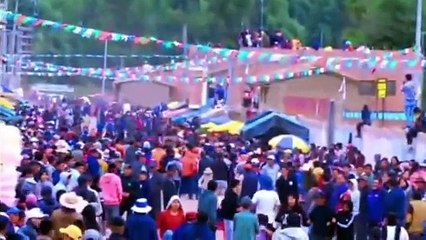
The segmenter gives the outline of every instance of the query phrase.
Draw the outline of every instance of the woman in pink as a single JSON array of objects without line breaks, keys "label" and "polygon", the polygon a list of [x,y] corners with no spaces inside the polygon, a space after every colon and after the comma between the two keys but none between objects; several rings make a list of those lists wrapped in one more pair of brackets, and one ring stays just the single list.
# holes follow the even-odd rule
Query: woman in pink
[{"label": "woman in pink", "polygon": [[112,163],[108,165],[108,171],[106,174],[102,175],[99,182],[99,186],[102,191],[102,195],[104,199],[104,208],[106,220],[108,222],[115,217],[120,217],[119,208],[120,204],[123,197],[123,192],[121,180],[119,176],[115,174],[116,168],[115,164]]}]

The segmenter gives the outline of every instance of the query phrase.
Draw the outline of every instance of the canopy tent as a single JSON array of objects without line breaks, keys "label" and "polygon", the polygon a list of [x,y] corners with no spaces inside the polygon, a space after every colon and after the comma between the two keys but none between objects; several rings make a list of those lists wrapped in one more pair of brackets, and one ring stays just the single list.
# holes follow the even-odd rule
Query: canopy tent
[{"label": "canopy tent", "polygon": [[195,110],[192,110],[181,115],[173,117],[172,120],[175,123],[184,123],[184,122],[192,120],[192,118],[193,118],[207,112],[211,109],[209,106],[205,106]]},{"label": "canopy tent", "polygon": [[205,119],[217,117],[225,115],[227,115],[227,114],[226,110],[222,107],[220,108],[215,108],[211,109],[205,113],[201,115],[201,119]]},{"label": "canopy tent", "polygon": [[167,104],[167,109],[172,110],[176,110],[184,108],[188,106],[187,102],[183,101],[184,102],[173,101],[175,102],[171,102]]},{"label": "canopy tent", "polygon": [[219,116],[211,118],[202,118],[201,121],[202,124],[209,123],[213,123],[217,125],[225,124],[226,123],[232,121],[227,115],[222,115],[224,116]]},{"label": "canopy tent", "polygon": [[1,93],[14,93],[10,88],[3,84],[2,83],[0,87]]},{"label": "canopy tent", "polygon": [[239,121],[232,121],[221,125],[215,126],[207,130],[210,132],[227,132],[233,135],[237,135],[239,134],[241,129],[244,125],[244,123]]},{"label": "canopy tent", "polygon": [[0,98],[0,106],[4,107],[8,109],[14,109],[14,103],[11,101],[5,98],[1,97]]},{"label": "canopy tent", "polygon": [[268,113],[270,114],[263,114],[263,117],[257,119],[257,120],[249,122],[241,129],[241,136],[245,139],[249,139],[257,137],[264,138],[269,140],[271,138],[281,134],[289,134],[294,135],[306,141],[309,141],[309,129],[303,126],[296,118],[273,112]]},{"label": "canopy tent", "polygon": [[12,117],[16,115],[15,111],[9,109],[2,106],[0,106],[0,116],[7,117]]},{"label": "canopy tent", "polygon": [[186,108],[182,108],[184,109],[172,110],[167,110],[163,112],[163,117],[168,118],[172,118],[177,116],[182,115],[190,111],[190,109]]}]

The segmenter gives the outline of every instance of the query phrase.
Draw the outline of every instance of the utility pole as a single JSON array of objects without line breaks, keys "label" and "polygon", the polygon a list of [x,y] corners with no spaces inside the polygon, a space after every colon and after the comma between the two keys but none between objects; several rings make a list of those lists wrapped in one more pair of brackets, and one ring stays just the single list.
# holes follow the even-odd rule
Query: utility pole
[{"label": "utility pole", "polygon": [[[20,88],[21,86],[20,77],[17,77],[17,64],[18,66],[17,59],[17,52],[16,48],[17,36],[17,25],[15,20],[13,24],[11,35],[11,42],[9,46],[9,53],[11,54],[12,58],[12,63],[9,64],[12,68],[12,81],[8,84],[10,85],[9,87],[13,89]],[[19,9],[19,0],[15,0],[14,13],[17,13]]]},{"label": "utility pole", "polygon": [[[184,24],[182,30],[182,42],[184,46],[183,51],[183,55],[185,63],[185,69],[183,72],[183,77],[185,78],[189,77],[190,68],[189,57],[188,35],[187,30],[187,24]],[[186,88],[185,89],[185,95],[188,96],[188,99],[187,99],[189,102],[189,94],[190,92],[188,87]],[[180,81],[180,79],[177,79],[177,81]]]},{"label": "utility pole", "polygon": [[[6,14],[4,14],[4,18],[0,20],[2,21],[2,26],[3,27],[2,31],[1,44],[1,51],[2,57],[6,57],[7,55],[7,41],[8,43],[7,34],[7,23]],[[6,81],[6,75],[7,65],[7,61],[6,59],[6,63],[2,63],[2,69],[1,80],[1,84],[6,84],[5,79]],[[1,0],[1,10],[6,11],[8,10],[8,0]]]},{"label": "utility pole", "polygon": [[102,82],[102,94],[105,94],[106,82],[106,74],[107,64],[108,44],[108,40],[105,40],[104,46],[104,50],[103,65]]},{"label": "utility pole", "polygon": [[[416,53],[420,56],[422,56],[422,18],[423,0],[417,0],[416,22],[415,43],[415,49]],[[424,73],[423,69],[421,69],[414,75],[417,75],[415,79],[416,80],[417,80],[419,95],[418,104],[421,108],[422,106],[423,94],[423,89]]]},{"label": "utility pole", "polygon": [[261,30],[263,31],[265,30],[264,27],[264,14],[265,16],[264,11],[264,0],[260,0],[260,25]]}]

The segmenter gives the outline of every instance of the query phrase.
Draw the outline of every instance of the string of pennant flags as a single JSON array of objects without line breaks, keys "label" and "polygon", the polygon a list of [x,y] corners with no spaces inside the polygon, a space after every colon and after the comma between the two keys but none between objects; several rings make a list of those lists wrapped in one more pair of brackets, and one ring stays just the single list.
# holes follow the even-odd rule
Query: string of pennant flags
[{"label": "string of pennant flags", "polygon": [[[96,39],[100,41],[105,41],[124,42],[139,45],[144,45],[152,43],[168,49],[173,48],[177,48],[181,49],[189,47],[196,47],[199,52],[206,53],[214,53],[223,58],[236,57],[238,60],[243,61],[255,60],[259,62],[281,62],[281,59],[288,57],[284,54],[280,53],[263,53],[259,55],[252,50],[239,50],[223,48],[215,48],[208,45],[195,45],[185,44],[181,42],[175,41],[162,40],[151,36],[138,36],[131,34],[127,34],[111,32],[64,23],[47,20],[24,15],[8,11],[0,11],[0,16],[10,22],[13,22],[20,26],[27,26],[45,28],[59,31],[59,30],[81,36],[83,38],[87,38]],[[402,50],[393,52],[385,53],[381,58],[388,60],[392,60],[395,54],[405,54],[416,51],[412,48],[407,48]],[[309,57],[315,57],[313,54]],[[420,57],[416,57],[417,60]]]},{"label": "string of pennant flags", "polygon": [[[18,56],[26,58],[104,58],[105,56],[105,55],[99,54],[18,54]],[[158,58],[173,59],[177,59],[177,60],[186,58],[182,55],[169,55],[153,54],[149,55],[145,54],[140,55],[136,54],[120,55],[113,55],[109,54],[105,57],[109,58],[134,58],[151,59]],[[8,57],[14,55],[10,54],[9,53]]]},{"label": "string of pennant flags", "polygon": [[[210,82],[218,82],[233,81],[236,83],[246,82],[251,83],[262,82],[266,82],[310,76],[327,72],[334,72],[340,70],[347,70],[354,67],[364,69],[369,72],[377,67],[389,68],[395,68],[402,64],[404,64],[400,67],[414,67],[419,66],[426,69],[426,60],[421,60],[417,61],[409,60],[402,61],[384,60],[376,62],[372,62],[360,59],[348,59],[341,61],[336,58],[328,58],[324,68],[317,68],[296,72],[290,70],[284,73],[279,73],[260,75],[252,75],[248,74],[243,76],[239,76],[232,79],[225,77],[216,77],[198,78],[192,79],[187,77],[175,76],[169,76],[155,75],[150,72],[147,73],[143,67],[133,67],[117,69],[111,68],[106,69],[100,68],[80,68],[58,65],[42,62],[29,62],[22,65],[22,69],[27,70],[31,73],[24,73],[21,75],[42,76],[50,77],[61,76],[82,76],[99,78],[104,76],[111,79],[122,79],[139,81],[163,81],[168,82],[179,81],[189,83],[206,80]],[[291,64],[288,68],[291,69]]]},{"label": "string of pennant flags", "polygon": [[[308,77],[314,75],[319,75],[325,73],[325,68],[317,68],[305,71],[287,73],[283,74],[279,74],[263,75],[259,77],[255,76],[251,76],[235,77],[233,80],[234,82],[239,83],[246,81],[247,83],[268,82],[276,80],[286,80],[303,77]],[[192,82],[190,78],[183,77],[167,76],[134,75],[129,80],[141,81],[162,82],[172,82],[181,81],[187,83],[196,83],[200,82],[205,81],[212,83],[222,83],[229,82],[230,79],[226,77],[218,77],[194,78]],[[101,79],[105,75],[101,74],[92,72],[93,73],[85,72],[75,72],[60,71],[56,72],[21,72],[17,74],[24,76],[53,77],[73,77],[82,76]],[[113,80],[117,76],[106,75],[105,78]]]}]

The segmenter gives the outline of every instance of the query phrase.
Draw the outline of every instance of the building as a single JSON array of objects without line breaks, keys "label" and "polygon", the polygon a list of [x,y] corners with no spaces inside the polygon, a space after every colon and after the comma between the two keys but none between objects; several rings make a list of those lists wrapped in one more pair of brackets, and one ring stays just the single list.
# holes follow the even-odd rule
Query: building
[{"label": "building", "polygon": [[[328,114],[329,103],[332,99],[337,103],[340,116],[349,119],[356,119],[360,117],[361,109],[365,103],[374,111],[383,114],[385,120],[401,121],[404,117],[403,110],[403,95],[399,90],[407,73],[414,74],[421,69],[416,67],[406,68],[406,64],[399,64],[391,70],[383,68],[371,68],[366,64],[361,64],[356,67],[349,67],[342,65],[338,68],[331,71],[327,67],[327,60],[332,58],[347,59],[384,59],[391,54],[393,59],[404,60],[413,59],[414,53],[382,51],[349,51],[335,50],[330,51],[306,49],[302,50],[268,49],[257,48],[252,50],[255,57],[243,62],[232,58],[224,59],[213,53],[198,52],[197,48],[191,48],[190,53],[191,64],[201,66],[194,74],[187,70],[188,65],[180,64],[172,71],[159,70],[152,74],[156,76],[174,76],[179,79],[184,76],[188,77],[190,82],[185,84],[181,81],[169,82],[169,98],[164,97],[164,101],[189,99],[201,105],[206,98],[205,93],[207,85],[204,81],[195,81],[194,78],[207,77],[231,78],[227,85],[228,91],[227,104],[236,109],[241,109],[243,95],[245,90],[255,87],[260,92],[260,108],[274,110],[291,114],[302,114],[309,117],[326,118]],[[282,74],[287,76],[291,71],[292,79],[282,79],[272,80],[267,83],[255,83],[249,84],[245,81],[251,76],[258,77],[264,75]],[[285,54],[292,60],[284,63],[278,61],[265,63],[259,62],[256,57],[265,53]],[[384,100],[377,97],[377,79],[387,79],[387,96]],[[137,91],[125,90],[132,87],[118,88],[122,96],[135,95]],[[299,56],[307,55],[319,57],[316,61],[297,60]],[[244,81],[236,83],[232,80],[240,76]],[[344,85],[346,94],[338,90]],[[318,69],[328,69],[327,71],[318,71]],[[316,74],[305,74],[309,72],[316,72]],[[146,90],[152,94],[154,91]],[[144,86],[150,85],[146,82]]]}]

